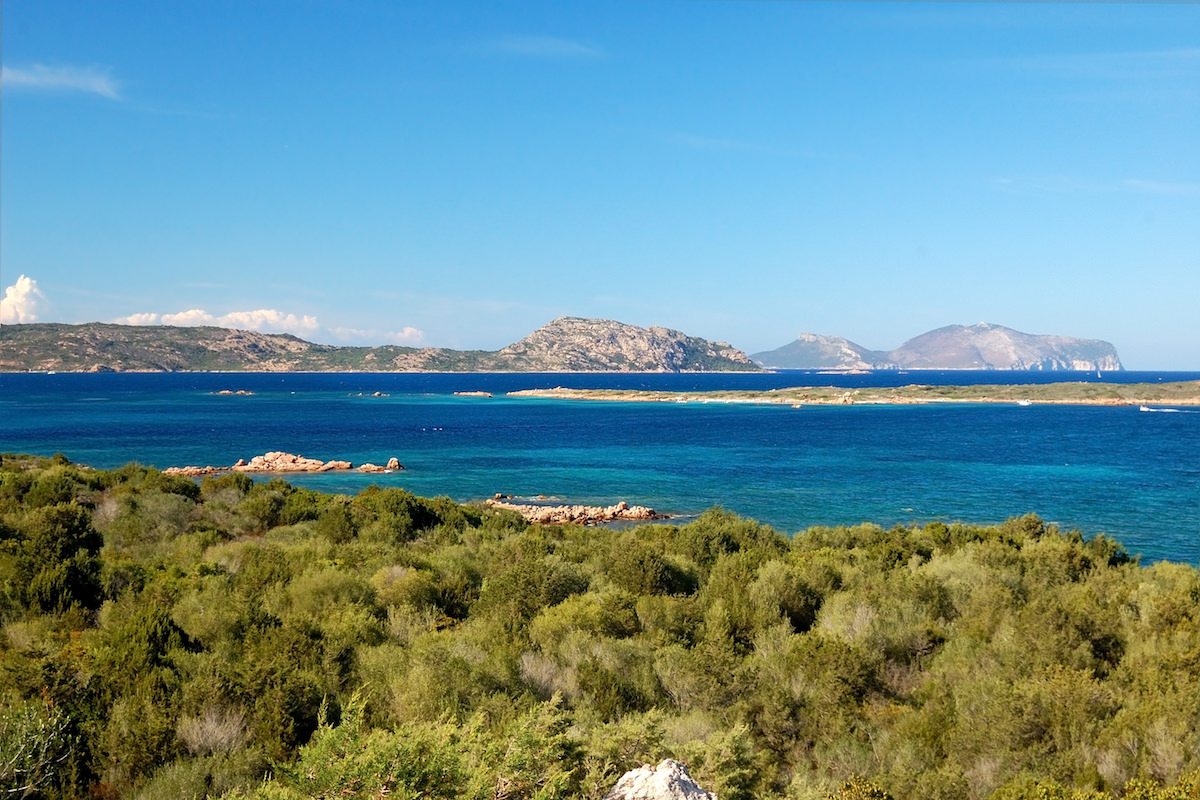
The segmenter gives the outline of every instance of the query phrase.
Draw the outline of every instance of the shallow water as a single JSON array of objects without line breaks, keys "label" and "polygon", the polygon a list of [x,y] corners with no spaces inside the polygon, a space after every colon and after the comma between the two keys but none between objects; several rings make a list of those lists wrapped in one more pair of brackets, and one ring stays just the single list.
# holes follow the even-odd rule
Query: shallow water
[{"label": "shallow water", "polygon": [[[226,464],[272,450],[382,464],[395,455],[408,469],[382,476],[341,473],[287,477],[294,484],[353,494],[373,482],[466,501],[500,493],[596,504],[625,500],[686,517],[718,504],[791,533],[807,527],[872,521],[886,526],[935,520],[992,523],[1031,511],[1064,527],[1113,535],[1146,560],[1200,561],[1200,413],[1142,413],[1132,407],[977,405],[803,407],[676,403],[604,403],[503,397],[505,390],[553,386],[670,389],[772,388],[791,385],[902,385],[909,383],[1045,382],[1048,373],[947,374],[838,376],[787,373],[771,375],[181,375],[0,375],[0,451],[67,454],[74,461],[108,469],[133,460],[160,467],[189,464]],[[1120,374],[1123,380],[1196,379],[1196,374]],[[493,391],[493,398],[453,396],[469,390]],[[251,389],[253,396],[217,395],[220,389]]]}]

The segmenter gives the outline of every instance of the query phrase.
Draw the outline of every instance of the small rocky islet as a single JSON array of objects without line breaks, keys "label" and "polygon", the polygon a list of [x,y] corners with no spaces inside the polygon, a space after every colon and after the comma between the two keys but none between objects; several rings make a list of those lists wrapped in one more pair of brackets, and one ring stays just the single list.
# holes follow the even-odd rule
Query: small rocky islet
[{"label": "small rocky islet", "polygon": [[229,466],[193,466],[169,467],[163,470],[164,474],[197,477],[223,474],[230,472],[255,473],[317,473],[333,471],[355,471],[365,473],[387,473],[405,469],[396,457],[392,457],[382,466],[368,462],[355,467],[352,462],[345,460],[333,460],[325,461],[281,451],[274,451],[255,456],[248,461],[241,459]]}]

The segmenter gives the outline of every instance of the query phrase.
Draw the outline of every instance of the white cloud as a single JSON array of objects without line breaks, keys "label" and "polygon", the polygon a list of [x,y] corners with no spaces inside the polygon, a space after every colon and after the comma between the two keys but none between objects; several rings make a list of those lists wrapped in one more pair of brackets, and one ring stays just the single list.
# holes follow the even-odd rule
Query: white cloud
[{"label": "white cloud", "polygon": [[602,49],[586,45],[572,40],[549,36],[512,36],[497,40],[492,43],[490,49],[495,52],[543,58],[600,58],[606,54]]},{"label": "white cloud", "polygon": [[136,313],[114,320],[117,324],[140,325],[152,325],[157,324],[186,327],[191,326],[212,326],[272,333],[289,333],[299,336],[310,336],[321,330],[317,318],[309,315],[300,316],[271,309],[263,309],[230,312],[223,315],[215,315],[202,309],[191,309],[180,312],[161,314],[152,312]]},{"label": "white cloud", "polygon": [[201,309],[191,309],[186,311],[164,314],[160,315],[160,324],[175,326],[186,326],[219,325],[217,317]]},{"label": "white cloud", "polygon": [[137,313],[113,321],[118,324],[137,325],[151,325],[158,324],[160,315],[156,313]]},{"label": "white cloud", "polygon": [[94,67],[81,68],[75,67],[52,67],[36,64],[27,68],[12,68],[5,66],[0,71],[0,82],[5,90],[20,89],[39,91],[76,91],[96,94],[110,99],[121,100],[119,83],[111,77],[108,68]]},{"label": "white cloud", "polygon": [[296,334],[310,334],[321,329],[316,317],[308,315],[300,316],[271,309],[258,309],[260,310],[232,312],[221,317],[217,324],[223,327],[233,327],[261,331],[286,332]]},{"label": "white cloud", "polygon": [[132,314],[112,320],[116,324],[137,325],[163,325],[184,327],[211,326],[271,333],[289,333],[310,341],[326,341],[332,339],[344,344],[368,345],[389,344],[416,346],[424,339],[424,332],[411,326],[395,331],[339,327],[323,328],[315,316],[294,314],[272,309],[234,311],[219,315],[197,308],[172,313],[147,312]]},{"label": "white cloud", "polygon": [[3,297],[0,301],[0,323],[7,324],[36,322],[38,318],[38,308],[45,297],[39,289],[35,280],[21,273],[15,284],[6,288]]}]

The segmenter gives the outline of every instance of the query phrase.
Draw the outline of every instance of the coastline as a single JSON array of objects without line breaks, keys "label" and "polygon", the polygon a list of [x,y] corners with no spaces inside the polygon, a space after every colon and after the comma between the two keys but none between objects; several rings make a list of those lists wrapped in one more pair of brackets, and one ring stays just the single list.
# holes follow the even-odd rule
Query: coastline
[{"label": "coastline", "polygon": [[1134,384],[1066,382],[1045,384],[938,386],[919,384],[889,388],[798,387],[782,389],[731,391],[673,391],[552,388],[520,390],[506,393],[508,397],[617,402],[652,402],[784,405],[915,405],[941,403],[982,403],[1027,405],[1176,406],[1200,406],[1200,380],[1174,383]]}]

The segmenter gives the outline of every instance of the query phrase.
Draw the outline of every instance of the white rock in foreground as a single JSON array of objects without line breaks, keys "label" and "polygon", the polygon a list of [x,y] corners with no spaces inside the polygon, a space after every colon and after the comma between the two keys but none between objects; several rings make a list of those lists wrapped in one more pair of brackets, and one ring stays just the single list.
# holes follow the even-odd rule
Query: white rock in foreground
[{"label": "white rock in foreground", "polygon": [[667,758],[654,767],[646,765],[628,772],[620,778],[614,788],[605,795],[604,800],[717,800],[716,795],[701,788],[690,776],[685,765]]}]

